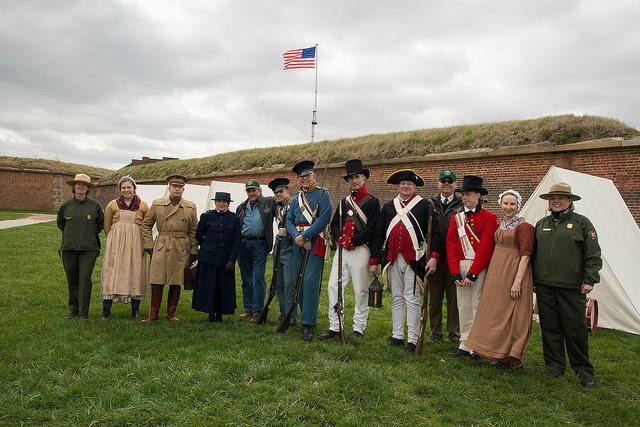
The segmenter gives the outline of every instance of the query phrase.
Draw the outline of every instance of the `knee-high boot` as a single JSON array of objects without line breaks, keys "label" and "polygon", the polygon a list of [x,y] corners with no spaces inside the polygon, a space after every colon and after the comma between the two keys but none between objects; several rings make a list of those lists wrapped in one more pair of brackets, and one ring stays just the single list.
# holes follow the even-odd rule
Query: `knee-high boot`
[{"label": "knee-high boot", "polygon": [[159,320],[158,319],[160,306],[161,305],[163,290],[164,285],[158,285],[152,284],[151,286],[152,290],[151,294],[150,309],[147,319],[142,320],[143,323],[147,323]]},{"label": "knee-high boot", "polygon": [[179,320],[175,315],[180,295],[180,291],[181,289],[179,285],[171,285],[169,287],[167,309],[167,319],[170,321],[177,321]]}]

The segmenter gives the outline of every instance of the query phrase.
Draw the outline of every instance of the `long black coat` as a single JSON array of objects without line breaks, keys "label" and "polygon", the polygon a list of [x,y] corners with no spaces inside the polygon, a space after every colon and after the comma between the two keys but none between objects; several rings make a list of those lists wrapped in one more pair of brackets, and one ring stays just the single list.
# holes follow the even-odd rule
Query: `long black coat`
[{"label": "long black coat", "polygon": [[196,239],[200,245],[198,256],[198,271],[192,304],[192,308],[198,311],[210,313],[233,314],[236,308],[235,279],[235,270],[227,271],[225,267],[227,261],[236,261],[239,253],[241,242],[241,225],[237,216],[231,212],[220,213],[212,209],[201,215],[196,232]]}]

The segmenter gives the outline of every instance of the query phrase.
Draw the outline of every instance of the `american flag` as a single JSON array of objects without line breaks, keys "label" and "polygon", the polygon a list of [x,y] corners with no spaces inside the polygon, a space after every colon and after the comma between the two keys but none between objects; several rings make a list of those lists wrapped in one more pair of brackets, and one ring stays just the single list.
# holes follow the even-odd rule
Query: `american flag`
[{"label": "american flag", "polygon": [[315,68],[316,50],[316,46],[302,49],[296,49],[287,51],[283,54],[284,62],[284,70],[292,69],[307,68]]}]

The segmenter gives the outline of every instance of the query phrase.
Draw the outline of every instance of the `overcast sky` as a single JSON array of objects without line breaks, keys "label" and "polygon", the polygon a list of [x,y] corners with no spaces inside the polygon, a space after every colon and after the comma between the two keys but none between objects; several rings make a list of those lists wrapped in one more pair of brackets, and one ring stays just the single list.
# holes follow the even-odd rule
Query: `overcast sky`
[{"label": "overcast sky", "polygon": [[149,1],[0,0],[0,155],[54,159],[116,169],[141,156],[195,158],[240,149],[309,142],[314,96],[315,70],[283,70],[282,52],[318,44],[318,109],[315,141],[399,131],[529,118],[566,113],[603,115],[640,128],[640,1],[574,1],[570,0],[502,1],[295,1],[281,0]]}]

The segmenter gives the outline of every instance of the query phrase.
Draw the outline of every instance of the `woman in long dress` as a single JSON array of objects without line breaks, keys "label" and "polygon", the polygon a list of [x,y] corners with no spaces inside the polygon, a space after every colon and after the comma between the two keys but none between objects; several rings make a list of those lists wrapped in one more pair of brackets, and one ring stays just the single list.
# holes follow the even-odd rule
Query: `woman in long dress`
[{"label": "woman in long dress", "polygon": [[499,202],[504,218],[495,234],[495,249],[489,265],[482,295],[472,329],[467,340],[467,346],[477,355],[494,360],[500,365],[510,368],[521,368],[530,336],[533,305],[533,282],[530,258],[534,248],[534,227],[517,214],[521,206],[522,198],[516,190],[507,190],[499,195]]},{"label": "woman in long dress", "polygon": [[195,237],[200,246],[198,257],[198,269],[196,281],[196,287],[193,294],[192,309],[208,313],[210,322],[222,322],[222,314],[235,314],[236,304],[235,281],[235,263],[238,257],[241,243],[241,225],[238,217],[227,209],[231,201],[230,194],[225,192],[216,192],[214,199],[216,208],[202,214],[198,223]]},{"label": "woman in long dress", "polygon": [[142,242],[141,224],[149,209],[148,205],[135,194],[136,184],[132,177],[126,176],[119,180],[118,185],[121,196],[111,201],[105,209],[105,220],[106,248],[102,270],[101,291],[103,302],[103,319],[109,319],[113,302],[131,303],[131,315],[134,319],[139,317],[139,307],[146,294],[146,258]]}]

